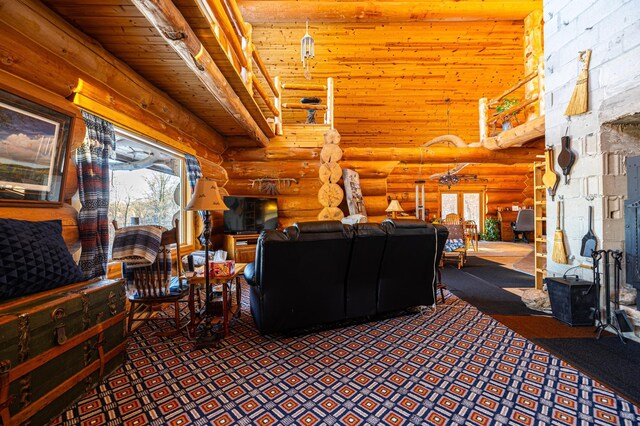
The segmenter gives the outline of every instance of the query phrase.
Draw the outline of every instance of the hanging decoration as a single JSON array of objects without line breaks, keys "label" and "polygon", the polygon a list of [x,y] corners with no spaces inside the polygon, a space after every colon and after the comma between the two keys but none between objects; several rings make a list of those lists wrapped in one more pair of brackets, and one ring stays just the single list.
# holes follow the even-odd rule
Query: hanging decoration
[{"label": "hanging decoration", "polygon": [[261,178],[257,179],[251,179],[250,184],[253,189],[257,187],[260,192],[270,195],[279,195],[280,193],[279,188],[285,187],[286,188],[290,187],[292,183],[299,183],[295,178]]},{"label": "hanging decoration", "polygon": [[451,174],[450,170],[449,169],[445,175],[440,176],[438,181],[440,185],[448,186],[446,187],[450,190],[452,186],[458,184],[460,180],[458,176],[454,174]]},{"label": "hanging decoration", "polygon": [[304,77],[308,80],[312,79],[311,73],[309,69],[309,60],[314,58],[315,52],[315,43],[313,38],[309,34],[309,22],[307,18],[306,25],[306,31],[305,35],[301,38],[301,59],[304,69]]}]

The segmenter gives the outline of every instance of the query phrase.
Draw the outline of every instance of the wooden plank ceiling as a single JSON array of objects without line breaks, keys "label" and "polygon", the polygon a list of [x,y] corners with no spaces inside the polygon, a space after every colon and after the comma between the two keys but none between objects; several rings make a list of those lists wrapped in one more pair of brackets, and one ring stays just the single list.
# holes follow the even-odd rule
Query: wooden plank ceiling
[{"label": "wooden plank ceiling", "polygon": [[[311,62],[312,82],[320,83],[328,77],[335,77],[335,125],[343,137],[343,143],[364,146],[419,146],[437,136],[454,133],[467,142],[478,142],[478,100],[482,97],[494,97],[523,77],[523,24],[521,20],[508,21],[374,23],[364,22],[309,22],[309,31],[315,40],[315,58]],[[283,81],[300,83],[305,81],[300,60],[299,41],[304,32],[304,23],[254,23],[254,41],[264,60]],[[284,123],[304,120],[304,113],[285,112]],[[446,99],[450,99],[450,122],[448,126]]]},{"label": "wooden plank ceiling", "polygon": [[[222,135],[231,136],[247,134],[242,128],[212,95],[178,55],[153,26],[129,0],[42,0],[46,5],[82,31],[95,39],[106,49],[125,62],[134,70],[194,113]],[[239,76],[219,48],[216,40],[207,22],[202,16],[193,0],[176,0],[175,3],[207,50],[212,56],[248,109],[259,116],[261,111],[243,87]],[[256,120],[263,129],[269,129],[263,116],[262,121]]]}]

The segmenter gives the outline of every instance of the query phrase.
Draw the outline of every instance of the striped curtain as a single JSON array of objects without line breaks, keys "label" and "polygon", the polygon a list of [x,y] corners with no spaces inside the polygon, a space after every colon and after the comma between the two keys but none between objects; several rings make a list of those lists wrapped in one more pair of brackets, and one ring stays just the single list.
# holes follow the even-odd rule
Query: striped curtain
[{"label": "striped curtain", "polygon": [[[196,184],[196,180],[203,177],[200,165],[196,157],[190,154],[186,154],[184,155],[186,166],[187,176],[191,189],[191,193],[193,193]],[[198,211],[199,214],[204,223],[209,220],[209,211]],[[202,233],[197,238],[204,247],[206,240]]]},{"label": "striped curtain", "polygon": [[82,111],[83,118],[86,126],[86,135],[83,143],[76,151],[76,160],[78,176],[79,197],[82,205],[78,218],[80,236],[82,251],[79,265],[87,279],[106,275],[107,268],[109,241],[109,223],[108,218],[109,196],[109,155],[115,148],[115,136],[113,124],[106,121],[87,112]]}]

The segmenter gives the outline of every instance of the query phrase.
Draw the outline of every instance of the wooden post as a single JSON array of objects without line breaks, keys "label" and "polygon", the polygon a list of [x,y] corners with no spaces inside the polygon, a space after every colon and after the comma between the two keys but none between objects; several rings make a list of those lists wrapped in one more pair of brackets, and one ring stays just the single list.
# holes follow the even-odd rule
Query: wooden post
[{"label": "wooden post", "polygon": [[[196,0],[196,2],[203,14],[209,23],[215,22],[226,39],[229,44],[230,50],[237,58],[242,68],[247,68],[247,60],[243,54],[243,50],[240,41],[228,16],[223,5],[220,0]],[[137,0],[133,3],[144,3],[146,2]],[[157,3],[157,0],[152,0],[148,3]]]},{"label": "wooden post", "polygon": [[246,60],[246,65],[243,69],[242,77],[249,92],[253,95],[253,56],[252,51],[253,47],[252,40],[252,28],[251,24],[245,24],[246,28],[245,33],[246,34],[242,39],[242,44],[243,52],[245,56]]},{"label": "wooden post", "polygon": [[[157,30],[180,56],[183,60],[215,98],[219,101],[222,106],[249,135],[263,146],[268,145],[269,140],[259,127],[256,122],[238,96],[233,90],[224,76],[176,6],[169,0],[133,0],[133,4],[140,10],[149,22],[155,26]],[[169,34],[182,34],[184,37],[170,37]]]},{"label": "wooden post", "polygon": [[278,112],[278,115],[276,115],[274,120],[275,124],[275,131],[276,135],[280,136],[283,134],[282,127],[283,123],[282,108],[282,93],[283,89],[280,81],[280,77],[276,76],[274,79],[274,83],[278,93],[274,96],[274,103],[276,108]]},{"label": "wooden post", "polygon": [[[524,52],[524,74],[529,75],[539,70],[539,64],[543,62],[543,19],[542,10],[538,9],[526,16],[524,20]],[[538,74],[538,78],[533,79],[524,86],[524,101],[528,100],[539,94],[540,90],[540,77]],[[539,103],[533,103],[523,111],[528,122],[542,115],[540,112]]]},{"label": "wooden post", "polygon": [[333,78],[329,77],[327,80],[327,111],[325,119],[325,124],[329,124],[331,129],[334,129],[334,83]]},{"label": "wooden post", "polygon": [[485,139],[489,136],[488,129],[488,113],[489,115],[488,106],[488,98],[481,98],[479,101],[479,127],[480,131],[479,133],[480,137],[479,138],[481,143]]}]

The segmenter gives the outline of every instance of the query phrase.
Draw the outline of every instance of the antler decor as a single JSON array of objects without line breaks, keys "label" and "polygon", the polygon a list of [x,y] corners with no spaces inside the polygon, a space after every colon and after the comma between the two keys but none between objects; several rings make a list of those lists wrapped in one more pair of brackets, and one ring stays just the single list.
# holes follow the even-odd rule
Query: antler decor
[{"label": "antler decor", "polygon": [[283,186],[287,188],[291,186],[292,183],[298,183],[297,179],[293,178],[259,178],[257,179],[251,179],[250,182],[252,188],[257,187],[260,192],[270,195],[280,195],[279,188],[283,187]]}]

